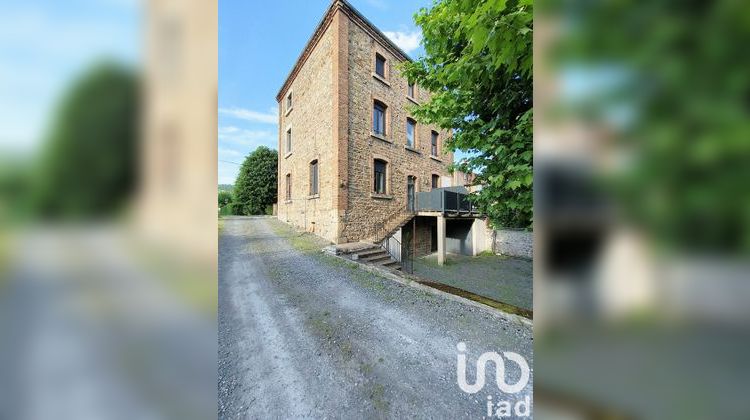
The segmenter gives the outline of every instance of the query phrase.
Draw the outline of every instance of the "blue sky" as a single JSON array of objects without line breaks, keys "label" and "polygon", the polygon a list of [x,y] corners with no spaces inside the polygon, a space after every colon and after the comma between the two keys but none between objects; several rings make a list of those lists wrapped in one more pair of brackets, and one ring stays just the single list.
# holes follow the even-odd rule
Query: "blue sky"
[{"label": "blue sky", "polygon": [[142,12],[138,0],[26,0],[5,2],[0,7],[0,152],[7,153],[29,155],[37,151],[49,122],[51,112],[72,79],[98,59],[104,57],[114,58],[127,63],[136,63],[139,58],[141,30],[140,21]]},{"label": "blue sky", "polygon": [[[219,50],[218,181],[223,184],[232,184],[239,170],[239,164],[250,151],[261,145],[277,149],[277,106],[275,96],[329,4],[331,0],[296,0],[272,1],[219,0]],[[424,52],[419,43],[421,35],[413,20],[413,14],[421,8],[430,6],[433,0],[349,0],[351,4],[413,57],[418,57]]]}]

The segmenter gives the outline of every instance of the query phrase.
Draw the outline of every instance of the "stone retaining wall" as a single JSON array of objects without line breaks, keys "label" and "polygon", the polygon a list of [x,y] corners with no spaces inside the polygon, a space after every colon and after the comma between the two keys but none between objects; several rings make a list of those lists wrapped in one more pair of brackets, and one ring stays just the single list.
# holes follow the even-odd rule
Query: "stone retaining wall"
[{"label": "stone retaining wall", "polygon": [[495,231],[495,245],[494,249],[495,253],[499,254],[532,259],[533,257],[533,232],[519,230],[503,229]]}]

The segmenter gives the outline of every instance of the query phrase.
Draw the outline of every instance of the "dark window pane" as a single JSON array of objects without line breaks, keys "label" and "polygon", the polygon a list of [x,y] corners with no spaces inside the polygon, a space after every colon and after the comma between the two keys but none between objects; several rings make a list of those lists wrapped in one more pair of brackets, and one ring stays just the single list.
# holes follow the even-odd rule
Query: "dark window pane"
[{"label": "dark window pane", "polygon": [[317,160],[310,163],[310,194],[313,195],[318,194],[318,164]]},{"label": "dark window pane", "polygon": [[409,97],[414,98],[414,85],[415,84],[412,83],[408,84],[408,89],[407,93]]},{"label": "dark window pane", "polygon": [[439,155],[438,154],[438,135],[436,132],[432,132],[431,143],[431,154],[435,156]]},{"label": "dark window pane", "polygon": [[407,179],[407,208],[411,211],[415,211],[415,177],[409,176]]},{"label": "dark window pane", "polygon": [[381,194],[385,194],[386,190],[386,162],[379,160],[375,160],[374,165],[374,192]]},{"label": "dark window pane", "polygon": [[376,54],[376,58],[375,67],[376,74],[384,78],[385,76],[385,58],[378,54]]},{"label": "dark window pane", "polygon": [[439,175],[432,175],[432,188],[438,188],[439,186]]}]

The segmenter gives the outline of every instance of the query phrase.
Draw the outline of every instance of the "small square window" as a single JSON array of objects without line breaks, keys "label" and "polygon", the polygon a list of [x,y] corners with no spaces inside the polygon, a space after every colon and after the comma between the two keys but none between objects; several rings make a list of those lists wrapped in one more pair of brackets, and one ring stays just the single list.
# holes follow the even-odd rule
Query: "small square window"
[{"label": "small square window", "polygon": [[379,76],[383,78],[385,78],[385,72],[386,60],[382,55],[378,54],[376,54],[375,61],[375,73]]}]

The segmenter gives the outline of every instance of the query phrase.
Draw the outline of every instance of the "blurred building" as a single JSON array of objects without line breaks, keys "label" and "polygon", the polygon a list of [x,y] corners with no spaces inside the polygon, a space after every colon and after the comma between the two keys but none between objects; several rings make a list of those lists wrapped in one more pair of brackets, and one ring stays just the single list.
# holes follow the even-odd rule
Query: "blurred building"
[{"label": "blurred building", "polygon": [[151,0],[146,4],[145,35],[145,81],[143,87],[144,108],[143,121],[142,163],[138,205],[140,225],[149,236],[179,252],[211,261],[216,259],[217,248],[216,215],[217,173],[217,86],[218,11],[216,3],[197,0]]}]

